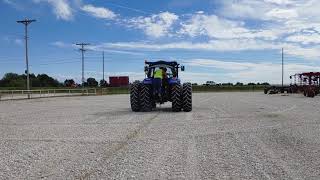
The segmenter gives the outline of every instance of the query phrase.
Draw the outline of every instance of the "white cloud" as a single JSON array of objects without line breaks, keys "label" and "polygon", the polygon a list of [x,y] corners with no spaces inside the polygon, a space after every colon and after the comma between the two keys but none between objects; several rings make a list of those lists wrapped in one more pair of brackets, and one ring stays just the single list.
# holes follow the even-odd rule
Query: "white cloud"
[{"label": "white cloud", "polygon": [[[233,18],[251,19],[266,20],[270,20],[277,21],[278,19],[282,19],[295,18],[299,16],[299,9],[306,4],[304,0],[249,0],[251,1],[246,0],[242,0],[234,1],[230,0],[222,3],[223,6],[220,10],[220,14],[226,17]],[[314,0],[306,0],[310,2]]]},{"label": "white cloud", "polygon": [[72,45],[70,44],[65,43],[61,41],[57,41],[52,43],[51,44],[51,45],[61,48],[72,47]]},{"label": "white cloud", "polygon": [[[215,69],[212,69],[212,73],[218,69],[224,70],[224,74],[217,74],[205,73],[208,74],[203,76],[206,77],[211,78],[206,80],[212,80],[218,82],[234,82],[232,83],[241,82],[247,83],[250,82],[269,82],[273,84],[281,84],[281,64],[269,63],[259,63],[245,62],[227,61],[223,60],[203,59],[191,59],[184,62],[186,66],[191,66],[190,69],[193,67],[205,67],[206,69],[215,68]],[[319,66],[306,65],[304,64],[287,63],[285,66],[285,83],[289,84],[290,82],[289,76],[298,73],[303,72],[318,71],[320,68]],[[193,79],[193,82],[200,82],[196,79]]]},{"label": "white cloud", "polygon": [[18,10],[22,10],[26,8],[17,0],[2,0],[2,2]]},{"label": "white cloud", "polygon": [[[312,60],[319,59],[320,57],[320,46],[306,47],[300,47],[292,46],[292,48],[287,48],[286,50],[286,54],[290,54],[289,55],[301,57]],[[319,70],[320,69],[316,70],[319,71]]]},{"label": "white cloud", "polygon": [[284,19],[288,19],[297,18],[298,16],[298,14],[296,10],[292,9],[285,9],[275,8],[270,11],[266,13],[266,16],[270,18],[271,20],[271,18]]},{"label": "white cloud", "polygon": [[263,0],[268,3],[273,3],[279,5],[289,5],[295,3],[291,0]]},{"label": "white cloud", "polygon": [[197,36],[202,35],[208,36],[212,38],[226,39],[241,38],[261,38],[271,40],[277,39],[276,33],[270,30],[266,29],[263,30],[259,29],[248,29],[244,27],[244,23],[240,21],[233,21],[225,19],[220,18],[215,15],[196,14],[191,17],[191,19],[187,21],[182,23],[182,27],[180,31],[181,34],[185,34],[193,37]]},{"label": "white cloud", "polygon": [[[119,54],[125,54],[137,56],[142,56],[146,54],[139,52],[125,51],[121,50],[117,50],[105,48],[104,44],[100,44],[102,45],[93,45],[87,46],[87,48],[88,50],[100,52],[105,51],[106,53]],[[80,48],[74,44],[66,43],[62,41],[56,41],[49,44],[51,45],[60,48],[71,48],[75,49]]]},{"label": "white cloud", "polygon": [[247,39],[237,39],[233,40],[214,40],[209,42],[203,43],[180,42],[169,43],[165,44],[156,44],[140,42],[129,42],[107,43],[103,44],[106,48],[127,49],[132,49],[144,51],[147,50],[168,50],[172,49],[191,50],[217,51],[232,51],[255,50],[276,49],[280,49],[284,46],[289,46],[289,44],[266,43],[263,41],[259,41]]},{"label": "white cloud", "polygon": [[16,39],[14,40],[15,44],[22,46],[23,44],[23,40],[21,39]]},{"label": "white cloud", "polygon": [[320,35],[318,34],[295,34],[297,35],[293,35],[286,38],[286,41],[292,42],[296,42],[301,43],[307,45],[307,44],[316,43],[320,43]]},{"label": "white cloud", "polygon": [[169,32],[172,27],[172,26],[179,18],[176,14],[168,12],[160,12],[162,13],[152,15],[147,17],[142,16],[128,20],[129,25],[128,26],[133,28],[142,29],[145,33],[148,36],[157,38],[165,36],[170,35]]},{"label": "white cloud", "polygon": [[320,46],[304,47],[295,44],[285,43],[279,43],[271,41],[267,41],[251,39],[224,39],[220,40],[213,40],[208,42],[202,43],[181,42],[177,42],[160,44],[153,43],[135,42],[129,42],[107,43],[102,44],[105,48],[120,49],[125,49],[127,50],[132,49],[142,51],[156,51],[177,49],[178,50],[185,50],[194,51],[194,50],[223,52],[240,51],[246,51],[250,50],[254,51],[273,50],[281,50],[281,48],[285,48],[285,54],[293,56],[301,57],[306,58],[311,60],[315,59],[320,58]]},{"label": "white cloud", "polygon": [[86,12],[93,16],[98,18],[109,19],[114,19],[117,15],[112,11],[106,8],[102,7],[96,7],[90,4],[86,5],[84,5],[81,9]]},{"label": "white cloud", "polygon": [[[95,48],[103,49],[112,48],[110,51],[127,53],[126,49],[132,49],[141,51],[146,50],[166,50],[170,49],[191,50],[220,51],[247,51],[278,50],[284,47],[288,55],[310,59],[320,58],[320,22],[320,1],[315,0],[226,0],[221,2],[222,7],[218,7],[214,14],[209,14],[203,11],[198,11],[191,14],[184,14],[179,16],[171,12],[163,12],[156,14],[146,16],[132,17],[125,19],[117,18],[116,22],[130,28],[141,30],[150,38],[148,42],[130,42],[108,43],[95,46]],[[102,7],[97,7],[92,4],[83,4],[81,0],[32,0],[35,2],[45,2],[49,3],[54,7],[54,11],[59,19],[70,20],[77,9],[88,13],[94,17],[106,19],[115,19],[118,15],[106,8]],[[9,3],[12,0],[2,0]],[[174,39],[171,43],[169,38]]]},{"label": "white cloud", "polygon": [[32,0],[36,3],[42,2],[46,2],[50,4],[53,8],[53,10],[55,14],[58,19],[67,20],[71,20],[73,17],[73,11],[70,5],[68,0]]},{"label": "white cloud", "polygon": [[10,0],[2,0],[2,2],[3,2],[10,5],[15,5],[14,1]]},{"label": "white cloud", "polygon": [[2,39],[8,43],[17,45],[22,46],[24,45],[24,40],[19,38],[17,38],[13,36],[4,36]]}]

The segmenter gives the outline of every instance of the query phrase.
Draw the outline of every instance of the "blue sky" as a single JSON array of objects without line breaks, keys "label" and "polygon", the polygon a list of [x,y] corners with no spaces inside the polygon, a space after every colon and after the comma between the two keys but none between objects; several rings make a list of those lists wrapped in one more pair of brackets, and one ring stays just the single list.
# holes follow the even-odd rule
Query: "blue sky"
[{"label": "blue sky", "polygon": [[40,0],[0,0],[1,23],[0,32],[0,76],[7,72],[23,73],[25,68],[24,55],[23,26],[15,22],[26,17],[37,19],[29,27],[30,40],[29,45],[30,69],[32,73],[46,73],[61,81],[67,78],[73,78],[79,82],[81,78],[81,68],[80,53],[74,43],[83,42],[91,43],[86,53],[85,72],[86,78],[91,77],[102,79],[102,51],[105,51],[106,63],[106,76],[113,75],[129,75],[131,80],[144,78],[143,70],[144,60],[177,60],[186,66],[186,72],[182,73],[181,78],[186,81],[202,83],[208,80],[219,82],[263,82],[280,83],[281,67],[281,48],[285,48],[286,76],[285,81],[289,83],[288,75],[308,71],[320,71],[319,59],[320,53],[320,1],[316,0],[205,0],[200,1],[192,0],[134,0]]}]

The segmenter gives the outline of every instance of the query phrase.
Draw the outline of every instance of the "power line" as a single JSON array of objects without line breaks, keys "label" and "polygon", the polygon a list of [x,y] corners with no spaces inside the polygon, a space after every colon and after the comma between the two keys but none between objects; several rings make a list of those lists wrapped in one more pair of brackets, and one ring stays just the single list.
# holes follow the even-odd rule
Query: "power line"
[{"label": "power line", "polygon": [[113,3],[108,2],[105,4],[109,4],[114,6],[117,7],[133,11],[145,14],[151,15],[153,13],[149,12],[142,10],[134,8],[133,8],[126,6]]},{"label": "power line", "polygon": [[84,81],[85,83],[84,74],[84,53],[86,50],[84,47],[91,44],[87,43],[76,43],[76,45],[80,46],[79,50],[81,51],[82,57],[82,87],[84,87]]},{"label": "power line", "polygon": [[[52,64],[63,62],[67,62],[71,61],[74,62],[73,60],[77,59],[79,58],[75,58],[71,57],[73,58],[57,59],[47,59],[44,61],[36,61],[39,63],[54,63]],[[22,63],[21,60],[15,59],[7,60],[9,59],[1,60],[0,58],[0,64],[5,64],[18,63]],[[104,61],[107,62],[115,62],[113,61],[119,62],[119,59],[110,59],[114,56],[109,56],[105,54],[104,57]],[[87,56],[84,58],[89,59],[90,59],[95,62],[98,61],[102,62],[101,61],[101,56]],[[128,61],[122,63],[129,63],[139,61],[142,59],[135,59]],[[44,59],[46,58],[42,58],[40,59]],[[76,61],[79,62],[79,60]]]},{"label": "power line", "polygon": [[48,65],[59,64],[66,64],[70,63],[79,62],[79,60],[74,60],[76,61],[64,61],[58,62],[48,63],[36,64],[42,66]]},{"label": "power line", "polygon": [[37,20],[32,20],[25,18],[27,19],[23,20],[17,21],[17,23],[21,23],[25,25],[25,51],[26,65],[27,81],[28,98],[29,100],[30,98],[30,92],[29,94],[30,88],[30,83],[29,70],[28,53],[28,25],[31,24],[31,23],[36,21]]}]

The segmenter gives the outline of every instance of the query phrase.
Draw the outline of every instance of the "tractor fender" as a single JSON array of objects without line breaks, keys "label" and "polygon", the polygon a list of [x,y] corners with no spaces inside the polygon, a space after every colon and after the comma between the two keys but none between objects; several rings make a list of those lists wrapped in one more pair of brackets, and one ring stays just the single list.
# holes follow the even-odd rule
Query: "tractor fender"
[{"label": "tractor fender", "polygon": [[146,85],[152,85],[153,79],[151,78],[147,78],[145,79],[144,79],[142,83]]},{"label": "tractor fender", "polygon": [[169,81],[169,85],[180,84],[180,79],[176,78],[170,78]]}]

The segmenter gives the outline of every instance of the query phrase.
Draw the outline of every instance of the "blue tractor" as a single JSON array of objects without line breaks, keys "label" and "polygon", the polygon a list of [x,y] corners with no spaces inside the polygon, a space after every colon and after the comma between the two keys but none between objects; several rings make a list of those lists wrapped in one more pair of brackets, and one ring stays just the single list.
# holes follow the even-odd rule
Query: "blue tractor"
[{"label": "blue tractor", "polygon": [[[137,112],[141,111],[146,112],[152,111],[152,109],[156,108],[156,104],[162,104],[166,102],[172,102],[172,111],[177,112],[182,111],[188,112],[192,111],[192,87],[191,83],[185,83],[181,84],[179,77],[179,69],[184,72],[184,66],[180,66],[176,61],[163,61],[149,62],[145,61],[145,68],[146,78],[142,82],[138,81],[134,82],[130,87],[130,97],[131,107],[132,111]],[[155,94],[156,89],[154,85],[156,84],[154,76],[156,69],[160,69],[159,68],[167,70],[165,76],[162,80],[160,96],[157,91]]]}]

